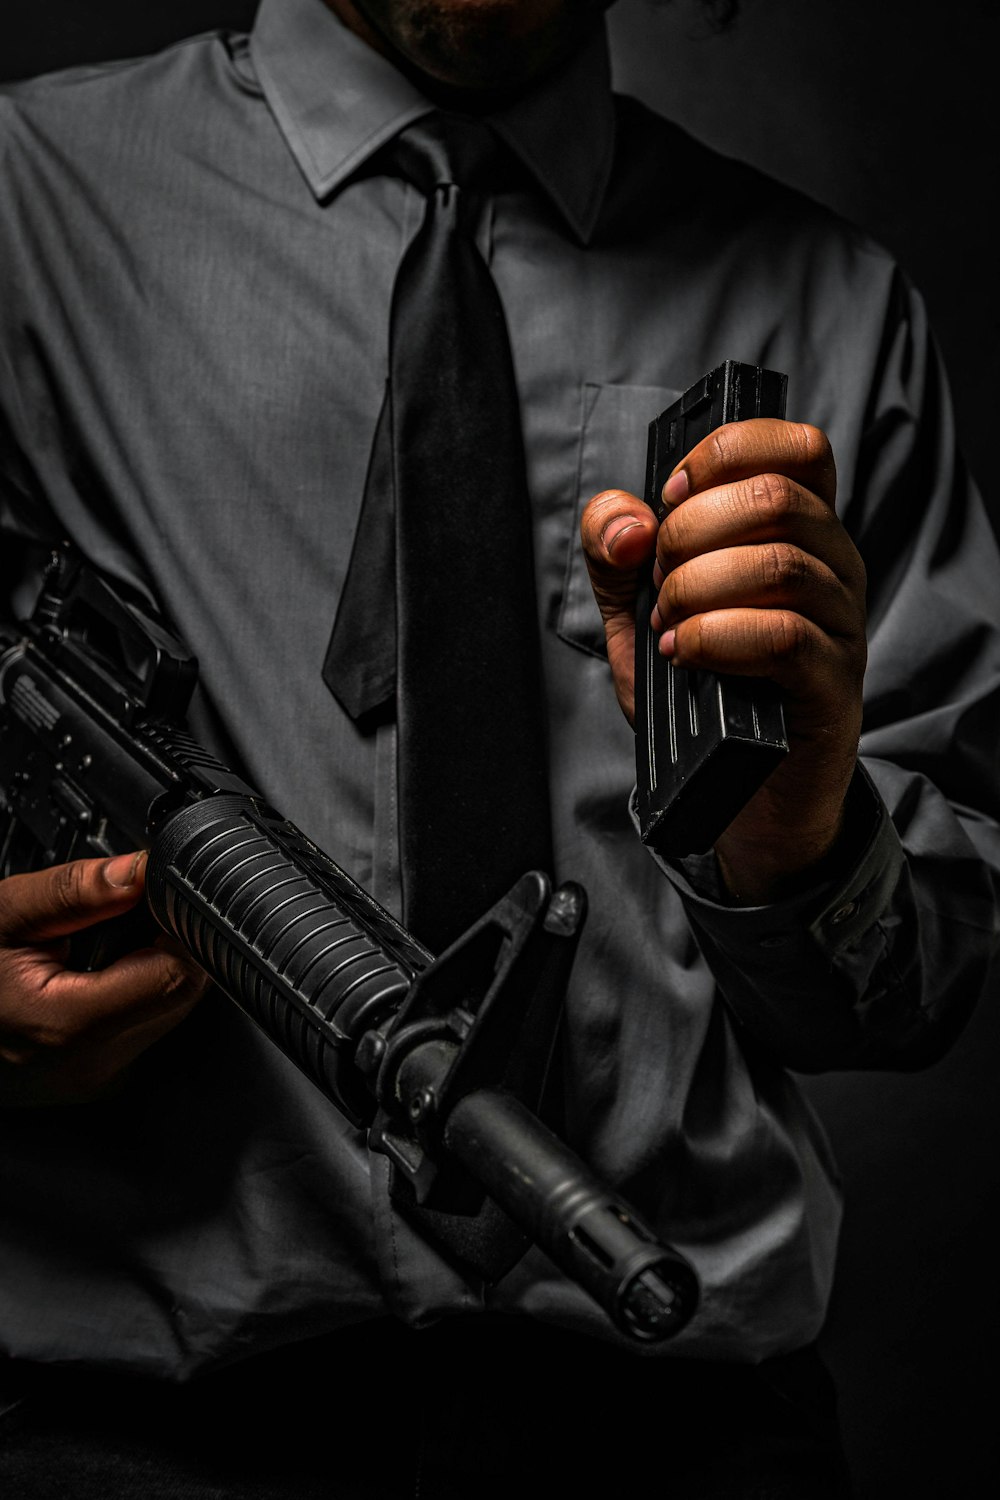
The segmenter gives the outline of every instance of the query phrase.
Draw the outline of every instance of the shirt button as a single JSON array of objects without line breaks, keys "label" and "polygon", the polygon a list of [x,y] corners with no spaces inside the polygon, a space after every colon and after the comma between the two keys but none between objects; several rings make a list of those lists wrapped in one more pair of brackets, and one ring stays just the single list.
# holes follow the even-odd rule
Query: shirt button
[{"label": "shirt button", "polygon": [[851,901],[842,906],[835,911],[830,919],[832,924],[840,924],[854,914],[857,908],[857,901]]}]

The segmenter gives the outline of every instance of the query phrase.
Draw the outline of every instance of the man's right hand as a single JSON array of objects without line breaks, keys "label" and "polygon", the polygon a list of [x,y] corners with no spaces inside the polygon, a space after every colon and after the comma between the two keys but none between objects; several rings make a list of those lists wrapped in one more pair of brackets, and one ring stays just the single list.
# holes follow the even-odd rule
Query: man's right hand
[{"label": "man's right hand", "polygon": [[138,904],[143,892],[146,856],[142,853],[78,861],[0,881],[0,1105],[39,1105],[85,1103],[104,1097],[138,1055],[172,1029],[189,1012],[209,985],[207,975],[165,934],[151,946],[125,955],[101,970],[83,973],[67,968],[70,936],[102,921],[122,915]]}]

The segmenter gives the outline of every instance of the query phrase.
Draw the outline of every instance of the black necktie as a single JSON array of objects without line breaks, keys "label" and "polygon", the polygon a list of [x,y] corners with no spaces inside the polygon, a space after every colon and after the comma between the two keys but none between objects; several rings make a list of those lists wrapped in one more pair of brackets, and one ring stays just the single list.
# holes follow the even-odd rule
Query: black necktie
[{"label": "black necktie", "polygon": [[475,242],[472,192],[494,171],[500,145],[483,123],[434,116],[405,131],[391,147],[386,167],[416,185],[427,197],[426,215],[397,272],[390,319],[390,374],[385,406],[380,416],[349,571],[324,666],[324,680],[344,707],[358,720],[382,706],[395,690],[399,740],[400,840],[405,924],[435,952],[453,940],[528,868],[552,869],[542,682],[529,505],[517,395],[506,323],[495,285]]}]

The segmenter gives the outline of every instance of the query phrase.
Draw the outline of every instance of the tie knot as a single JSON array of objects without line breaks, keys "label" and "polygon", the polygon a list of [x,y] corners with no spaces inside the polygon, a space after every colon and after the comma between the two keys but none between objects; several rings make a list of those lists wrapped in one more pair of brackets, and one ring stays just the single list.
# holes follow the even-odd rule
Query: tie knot
[{"label": "tie knot", "polygon": [[454,185],[461,190],[477,193],[495,192],[502,178],[507,176],[506,152],[491,128],[479,119],[439,113],[425,117],[402,132],[387,148],[387,159],[401,176],[429,197],[439,187]]}]

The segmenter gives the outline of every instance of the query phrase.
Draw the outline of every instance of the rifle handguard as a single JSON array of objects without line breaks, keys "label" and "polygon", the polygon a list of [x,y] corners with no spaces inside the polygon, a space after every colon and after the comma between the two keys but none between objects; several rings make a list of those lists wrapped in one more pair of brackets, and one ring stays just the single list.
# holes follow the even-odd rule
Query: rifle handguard
[{"label": "rifle handguard", "polygon": [[396,1014],[416,974],[431,959],[389,915],[296,828],[263,810],[250,796],[209,797],[172,815],[152,839],[146,877],[148,903],[160,924],[179,939],[211,977],[357,1126],[371,1123],[376,1101],[353,1060],[361,1036]]}]

